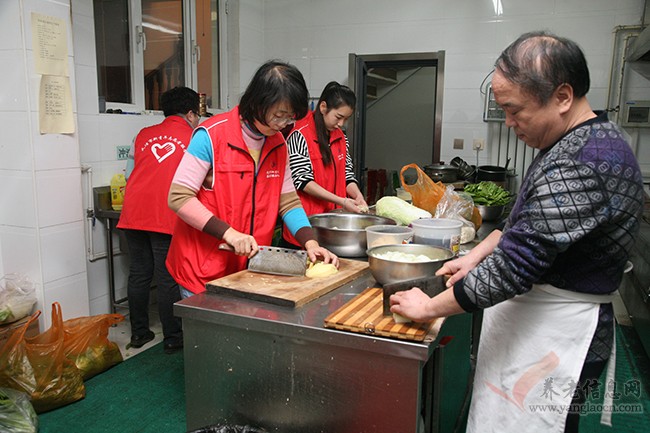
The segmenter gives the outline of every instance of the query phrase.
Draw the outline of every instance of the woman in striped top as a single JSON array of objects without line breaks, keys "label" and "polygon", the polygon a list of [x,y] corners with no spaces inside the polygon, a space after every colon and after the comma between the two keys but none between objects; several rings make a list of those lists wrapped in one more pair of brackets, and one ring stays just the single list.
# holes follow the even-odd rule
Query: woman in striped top
[{"label": "woman in striped top", "polygon": [[[333,81],[327,84],[320,97],[316,109],[297,122],[287,139],[291,169],[293,181],[306,213],[311,215],[330,211],[341,207],[344,211],[358,213],[367,211],[368,207],[354,176],[352,160],[349,154],[347,138],[341,128],[353,113],[356,105],[356,98],[351,89]],[[283,237],[287,244],[298,245],[285,227]]]}]

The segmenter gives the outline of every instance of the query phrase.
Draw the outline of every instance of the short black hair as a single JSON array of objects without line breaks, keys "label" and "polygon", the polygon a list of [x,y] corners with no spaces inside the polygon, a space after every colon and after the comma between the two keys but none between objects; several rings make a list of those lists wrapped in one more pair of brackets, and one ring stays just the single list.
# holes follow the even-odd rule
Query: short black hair
[{"label": "short black hair", "polygon": [[302,73],[293,65],[276,60],[271,60],[262,65],[256,72],[240,100],[239,107],[240,116],[251,125],[256,120],[265,125],[267,111],[275,104],[286,101],[291,107],[297,119],[304,117],[308,111],[308,105],[309,93]]},{"label": "short black hair", "polygon": [[545,105],[549,100],[556,89],[563,84],[567,84],[571,86],[576,97],[584,97],[590,89],[590,79],[588,66],[583,52],[575,42],[543,31],[524,33],[502,52],[496,62],[495,66],[508,81],[520,86],[524,91],[537,99],[540,104]]},{"label": "short black hair", "polygon": [[182,87],[175,87],[163,93],[160,99],[160,104],[165,117],[177,114],[186,114],[190,111],[194,111],[198,116],[199,108],[199,96],[197,92],[187,87]]}]

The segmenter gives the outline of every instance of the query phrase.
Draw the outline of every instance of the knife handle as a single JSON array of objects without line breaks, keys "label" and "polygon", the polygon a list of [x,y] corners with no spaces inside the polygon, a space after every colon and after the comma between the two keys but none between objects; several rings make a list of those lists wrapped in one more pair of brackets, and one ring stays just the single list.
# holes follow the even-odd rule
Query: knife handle
[{"label": "knife handle", "polygon": [[232,246],[224,242],[224,243],[219,244],[218,249],[220,250],[233,252],[236,250]]}]

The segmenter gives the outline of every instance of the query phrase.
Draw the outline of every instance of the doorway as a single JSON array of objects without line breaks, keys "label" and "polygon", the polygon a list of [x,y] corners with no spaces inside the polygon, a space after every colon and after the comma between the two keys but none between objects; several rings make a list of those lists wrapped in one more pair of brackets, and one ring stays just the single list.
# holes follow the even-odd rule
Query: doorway
[{"label": "doorway", "polygon": [[347,132],[356,175],[370,204],[382,196],[394,192],[395,176],[405,164],[415,163],[422,166],[439,161],[440,157],[444,67],[444,51],[437,52],[363,55],[349,53],[349,85],[357,95],[357,105],[354,114],[349,122]]}]

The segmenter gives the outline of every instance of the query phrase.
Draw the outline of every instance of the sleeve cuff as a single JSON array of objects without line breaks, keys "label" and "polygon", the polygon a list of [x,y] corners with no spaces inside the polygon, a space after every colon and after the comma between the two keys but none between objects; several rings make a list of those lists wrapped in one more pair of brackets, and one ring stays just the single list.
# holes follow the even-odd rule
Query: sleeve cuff
[{"label": "sleeve cuff", "polygon": [[467,295],[463,287],[464,283],[464,278],[455,283],[453,287],[453,292],[457,302],[466,312],[471,313],[480,310],[470,299]]}]

